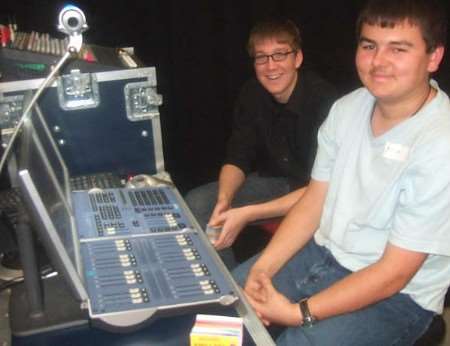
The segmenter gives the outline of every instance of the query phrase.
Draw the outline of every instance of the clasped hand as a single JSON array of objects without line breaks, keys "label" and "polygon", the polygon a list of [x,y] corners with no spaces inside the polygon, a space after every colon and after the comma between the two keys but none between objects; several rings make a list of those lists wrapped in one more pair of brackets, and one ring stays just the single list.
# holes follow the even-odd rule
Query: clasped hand
[{"label": "clasped hand", "polygon": [[297,304],[291,302],[273,286],[271,279],[269,277],[264,271],[252,270],[249,275],[244,290],[247,298],[261,320],[267,327],[272,323],[287,326],[299,326],[301,318],[299,309]]},{"label": "clasped hand", "polygon": [[[208,224],[213,227],[221,227],[222,229],[219,238],[215,241],[214,246],[217,250],[221,250],[225,248],[230,247],[234,242],[236,238],[248,222],[248,218],[245,207],[240,208],[236,208],[215,212],[213,214]],[[216,211],[217,207],[213,210]]]}]

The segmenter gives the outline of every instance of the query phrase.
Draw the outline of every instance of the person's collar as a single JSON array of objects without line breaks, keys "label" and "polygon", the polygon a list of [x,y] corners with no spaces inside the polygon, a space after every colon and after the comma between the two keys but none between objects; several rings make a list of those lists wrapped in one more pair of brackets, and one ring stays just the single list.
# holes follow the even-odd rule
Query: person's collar
[{"label": "person's collar", "polygon": [[298,70],[298,72],[296,84],[285,106],[288,110],[292,112],[297,113],[304,108],[304,105],[307,100],[305,82],[304,82],[307,77],[308,72],[304,68],[300,67]]}]

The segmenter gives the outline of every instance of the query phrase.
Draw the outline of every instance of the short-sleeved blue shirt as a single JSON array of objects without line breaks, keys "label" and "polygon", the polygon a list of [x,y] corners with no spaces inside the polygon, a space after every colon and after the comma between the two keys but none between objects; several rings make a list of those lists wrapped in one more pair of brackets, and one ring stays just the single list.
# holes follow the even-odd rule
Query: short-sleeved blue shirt
[{"label": "short-sleeved blue shirt", "polygon": [[320,227],[315,236],[316,241],[330,250],[341,265],[353,271],[364,268],[380,259],[388,242],[402,248],[430,254],[424,264],[402,292],[408,294],[423,308],[440,313],[442,311],[444,295],[450,283],[450,102],[448,96],[432,81],[434,88],[438,90],[437,95],[417,113],[380,136],[374,137],[370,123],[375,99],[366,89],[361,88],[343,97],[334,104],[327,119],[321,127],[318,135],[319,147],[312,173],[312,179],[329,182],[329,188],[323,211]]}]

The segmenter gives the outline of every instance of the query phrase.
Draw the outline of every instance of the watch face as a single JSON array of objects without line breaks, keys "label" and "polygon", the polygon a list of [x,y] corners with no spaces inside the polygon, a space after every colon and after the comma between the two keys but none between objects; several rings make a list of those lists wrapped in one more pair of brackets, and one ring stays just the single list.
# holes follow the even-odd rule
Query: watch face
[{"label": "watch face", "polygon": [[302,324],[306,327],[312,327],[315,321],[315,318],[312,316],[306,316],[304,319],[304,323]]}]

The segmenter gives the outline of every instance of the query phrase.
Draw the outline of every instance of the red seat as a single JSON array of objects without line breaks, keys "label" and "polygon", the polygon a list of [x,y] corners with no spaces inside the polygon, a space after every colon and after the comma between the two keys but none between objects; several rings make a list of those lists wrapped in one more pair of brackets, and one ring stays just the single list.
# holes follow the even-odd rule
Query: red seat
[{"label": "red seat", "polygon": [[274,220],[276,221],[269,221],[262,223],[258,225],[263,231],[271,235],[273,235],[276,231],[280,224],[280,221],[278,220]]}]

